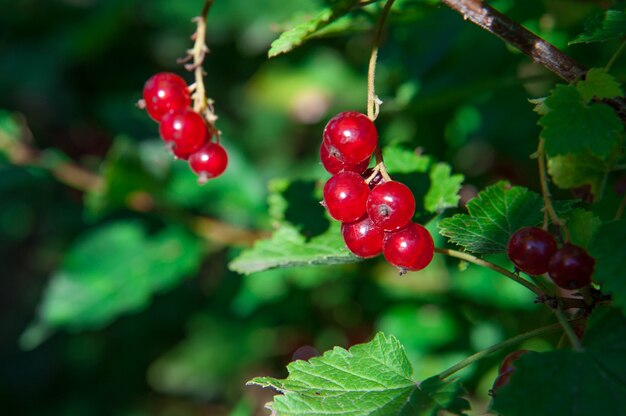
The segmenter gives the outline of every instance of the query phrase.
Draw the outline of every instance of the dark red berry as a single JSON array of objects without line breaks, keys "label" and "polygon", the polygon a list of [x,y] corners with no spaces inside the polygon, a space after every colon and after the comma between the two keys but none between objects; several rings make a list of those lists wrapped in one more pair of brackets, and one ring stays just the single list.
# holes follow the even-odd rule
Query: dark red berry
[{"label": "dark red berry", "polygon": [[186,159],[193,153],[197,151],[210,139],[208,129],[202,117],[198,114],[190,110],[184,110],[184,111],[166,114],[163,119],[160,125],[160,133],[162,138],[171,149],[175,156],[182,159]]},{"label": "dark red berry", "polygon": [[188,160],[190,168],[199,176],[199,182],[203,183],[210,179],[220,176],[226,169],[228,162],[228,157],[226,151],[219,143],[210,142],[199,150],[190,155]]},{"label": "dark red berry", "polygon": [[374,257],[381,254],[383,242],[384,234],[383,230],[372,222],[370,218],[366,216],[354,222],[347,223],[343,223],[341,229],[342,235],[348,249],[357,256],[364,258]]},{"label": "dark red berry", "polygon": [[[381,171],[376,171],[375,175],[372,178],[368,184],[371,190],[372,189],[384,182],[383,175],[379,172]],[[374,168],[368,168],[362,173],[362,177],[367,180],[367,179],[371,177],[374,172]]]},{"label": "dark red berry", "polygon": [[354,172],[350,172],[345,171],[332,176],[325,185],[323,193],[324,197],[324,203],[330,215],[335,219],[342,222],[350,222],[355,221],[362,217],[366,211],[366,202],[370,191],[368,186],[360,175]]},{"label": "dark red berry", "polygon": [[366,170],[369,164],[369,159],[364,160],[364,161],[357,164],[349,164],[342,161],[330,154],[326,145],[323,142],[320,147],[320,159],[324,168],[330,173],[334,174],[338,173],[342,171],[350,171],[361,174]]},{"label": "dark red berry", "polygon": [[383,244],[383,254],[386,260],[393,265],[399,267],[402,271],[409,270],[416,271],[425,268],[432,260],[434,253],[434,243],[432,237],[426,228],[419,224],[414,223],[410,223],[402,229],[385,234]]},{"label": "dark red berry", "polygon": [[189,91],[186,82],[177,74],[165,73],[158,73],[153,76],[146,82],[143,92],[143,96],[148,114],[155,120],[159,122],[168,112],[183,110],[190,106],[191,100]]},{"label": "dark red berry", "polygon": [[565,244],[553,255],[549,262],[548,269],[549,276],[557,286],[566,289],[578,289],[587,286],[591,283],[591,277],[594,271],[595,261],[583,248],[572,244]]},{"label": "dark red berry", "polygon": [[415,212],[415,199],[410,189],[405,185],[396,181],[390,181],[379,185],[372,189],[368,198],[367,205],[367,211],[372,221],[386,231],[392,231],[401,228],[410,222]]},{"label": "dark red berry", "polygon": [[518,230],[511,237],[508,243],[508,258],[515,264],[517,268],[531,275],[540,275],[547,272],[550,259],[557,250],[557,245],[552,235],[543,229],[536,227],[526,227]]},{"label": "dark red berry", "polygon": [[509,383],[510,378],[516,369],[514,363],[530,351],[526,350],[518,350],[513,352],[506,356],[501,365],[499,369],[499,373],[492,387],[491,393],[493,396],[496,392],[498,390]]},{"label": "dark red berry", "polygon": [[349,164],[357,164],[369,159],[376,148],[378,141],[378,137],[376,129],[372,121],[366,116],[358,112],[348,111],[339,114],[332,118],[325,127],[323,135],[324,141],[331,155]]}]

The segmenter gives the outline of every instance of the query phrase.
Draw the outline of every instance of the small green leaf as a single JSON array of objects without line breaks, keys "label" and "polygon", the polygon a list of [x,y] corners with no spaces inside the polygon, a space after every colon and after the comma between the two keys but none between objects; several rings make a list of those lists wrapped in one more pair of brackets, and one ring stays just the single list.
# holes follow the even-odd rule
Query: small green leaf
[{"label": "small green leaf", "polygon": [[569,230],[572,243],[583,247],[587,248],[592,238],[598,230],[602,223],[600,219],[591,212],[583,209],[577,208],[572,211],[567,219],[567,226]]},{"label": "small green leaf", "polygon": [[461,246],[468,251],[481,254],[504,252],[511,235],[520,228],[539,224],[543,219],[543,201],[540,195],[518,186],[512,186],[507,182],[502,181],[485,189],[467,204],[468,214],[457,214],[452,217],[442,220],[439,224],[440,234],[449,238],[451,242]]},{"label": "small green leaf", "polygon": [[299,46],[312,36],[318,31],[324,28],[335,20],[349,12],[352,7],[358,4],[358,0],[341,0],[333,3],[333,5],[323,9],[316,15],[308,20],[297,25],[281,34],[277,39],[272,42],[268,55],[271,58],[283,53],[286,53]]},{"label": "small green leaf", "polygon": [[500,414],[510,416],[543,416],[560,415],[577,416],[622,414],[626,408],[626,332],[626,319],[617,311],[611,308],[595,311],[590,320],[589,327],[584,339],[584,350],[579,352],[564,349],[542,353],[528,353],[515,363],[516,370],[511,376],[509,384],[498,390],[494,397],[493,408]]},{"label": "small green leaf", "polygon": [[326,352],[322,357],[315,357],[307,361],[298,360],[288,365],[289,376],[285,379],[266,377],[255,378],[249,384],[275,388],[283,394],[275,396],[273,402],[267,405],[276,415],[335,414],[357,416],[373,415],[384,416],[435,415],[444,410],[454,414],[462,414],[469,406],[467,402],[459,397],[460,391],[458,384],[445,382],[437,379],[429,379],[418,385],[413,379],[413,369],[402,346],[395,337],[378,333],[371,342],[354,346],[348,351],[338,347]]},{"label": "small green leaf", "polygon": [[36,319],[22,335],[21,343],[26,348],[33,348],[43,341],[42,336],[47,335],[55,328],[67,328],[72,330],[91,329],[102,327],[121,314],[137,311],[148,304],[153,294],[171,288],[183,278],[195,272],[202,258],[201,245],[196,238],[179,228],[168,228],[153,236],[148,236],[139,222],[119,222],[91,230],[77,240],[67,253],[60,270],[53,275],[41,301]]},{"label": "small green leaf", "polygon": [[600,197],[599,192],[601,192],[601,186],[608,172],[608,167],[605,161],[588,153],[575,154],[569,154],[555,157],[548,159],[547,169],[555,185],[563,189],[569,189],[579,187],[585,185],[590,185],[594,197]]},{"label": "small green leaf", "polygon": [[427,193],[424,198],[424,205],[426,210],[433,213],[439,213],[448,208],[452,208],[458,206],[460,188],[464,179],[463,175],[457,174],[451,176],[451,167],[445,163],[438,163],[431,169],[430,173],[431,185]]},{"label": "small green leaf", "polygon": [[[576,87],[569,85],[558,85],[544,103],[551,110],[540,119],[539,124],[543,127],[542,136],[545,140],[545,150],[549,157],[568,154],[580,154],[588,152],[600,157],[608,156],[621,139],[620,135],[623,129],[623,125],[613,110],[606,105],[592,103],[588,105]],[[585,89],[591,91],[591,87]]]},{"label": "small green leaf", "polygon": [[613,76],[608,73],[605,68],[593,68],[588,71],[585,76],[585,79],[578,82],[576,86],[584,101],[590,101],[595,98],[601,99],[618,97],[624,95],[620,85]]},{"label": "small green leaf", "polygon": [[596,261],[594,280],[602,285],[602,290],[607,293],[611,294],[613,298],[613,303],[626,313],[626,259],[624,247],[624,243],[626,240],[626,220],[621,220],[603,224],[598,230],[590,244],[589,249],[590,254]]},{"label": "small green leaf", "polygon": [[588,19],[585,25],[585,31],[569,42],[569,44],[584,43],[600,42],[623,37],[626,35],[626,16],[622,7],[622,10],[607,10],[594,15]]},{"label": "small green leaf", "polygon": [[427,173],[433,162],[432,158],[426,155],[419,154],[414,151],[408,150],[399,146],[387,146],[383,148],[383,155],[388,173],[394,174]]}]

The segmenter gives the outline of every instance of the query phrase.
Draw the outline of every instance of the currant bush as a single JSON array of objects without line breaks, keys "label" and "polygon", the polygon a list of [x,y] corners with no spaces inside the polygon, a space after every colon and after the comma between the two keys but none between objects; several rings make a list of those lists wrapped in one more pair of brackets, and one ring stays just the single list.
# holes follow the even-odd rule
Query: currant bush
[{"label": "currant bush", "polygon": [[330,154],[327,147],[323,142],[320,148],[320,159],[323,166],[330,174],[334,174],[338,173],[342,171],[350,171],[355,172],[360,174],[364,172],[367,168],[369,164],[369,158],[362,161],[362,162],[355,164],[350,164],[345,162]]},{"label": "currant bush", "polygon": [[355,172],[343,171],[331,177],[326,184],[323,192],[325,205],[331,217],[339,221],[346,222],[356,221],[364,215],[366,211],[366,204],[370,189],[362,177]]},{"label": "currant bush", "polygon": [[595,260],[581,247],[569,243],[562,246],[551,258],[549,262],[548,273],[553,282],[558,286],[565,289],[579,289],[591,284],[591,277],[593,273],[595,264]]},{"label": "currant bush", "polygon": [[190,94],[186,82],[178,75],[171,73],[164,72],[158,73],[151,77],[145,84],[143,92],[143,97],[148,114],[156,121],[160,122],[165,115],[173,111],[180,111],[185,109],[190,106],[191,101]]},{"label": "currant bush", "polygon": [[208,180],[220,176],[226,169],[228,162],[228,158],[227,153],[223,147],[218,143],[210,142],[205,145],[197,151],[191,154],[188,159],[189,165],[193,172],[198,175],[200,183],[204,183]]},{"label": "currant bush", "polygon": [[511,237],[508,243],[508,258],[515,264],[517,268],[531,275],[540,275],[548,272],[548,264],[551,258],[557,250],[557,246],[553,237],[549,232],[537,227],[527,227],[517,230]]},{"label": "currant bush", "polygon": [[382,253],[384,233],[382,229],[375,224],[367,215],[357,221],[348,223],[343,223],[341,229],[342,236],[347,247],[352,253],[359,257],[366,258],[377,256]]},{"label": "currant bush", "polygon": [[385,234],[383,245],[383,254],[386,260],[391,264],[398,267],[402,270],[418,271],[426,267],[432,260],[434,253],[434,242],[429,232],[426,228],[419,224],[410,222],[405,228]]},{"label": "currant bush", "polygon": [[176,157],[186,160],[191,154],[199,150],[209,139],[209,131],[202,117],[198,114],[190,110],[179,111],[166,114],[160,124],[160,134],[165,143],[169,146]]},{"label": "currant bush", "polygon": [[405,185],[396,181],[389,181],[374,187],[370,193],[367,202],[367,213],[374,223],[386,231],[392,231],[403,227],[409,223],[415,212],[415,199],[410,189]]},{"label": "currant bush", "polygon": [[339,114],[332,118],[325,127],[323,135],[323,145],[327,146],[329,154],[346,163],[356,165],[370,158],[377,146],[378,142],[378,135],[375,127],[372,121],[365,115],[361,113],[353,111],[347,111]]}]

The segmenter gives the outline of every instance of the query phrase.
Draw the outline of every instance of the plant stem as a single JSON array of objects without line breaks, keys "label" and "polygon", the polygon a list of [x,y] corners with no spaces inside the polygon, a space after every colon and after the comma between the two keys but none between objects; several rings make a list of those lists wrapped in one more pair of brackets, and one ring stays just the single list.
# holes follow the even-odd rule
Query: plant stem
[{"label": "plant stem", "polygon": [[515,281],[535,293],[538,297],[545,296],[545,294],[539,287],[515,274],[499,266],[470,254],[454,250],[442,248],[435,248],[435,252],[466,261],[495,271]]},{"label": "plant stem", "polygon": [[375,93],[375,75],[378,52],[379,45],[381,40],[383,29],[390,10],[395,0],[387,0],[387,1],[383,9],[377,25],[377,29],[373,43],[368,68],[368,74],[367,109],[367,116],[373,121],[377,118],[379,110],[378,109],[380,103]]},{"label": "plant stem", "polygon": [[607,71],[608,73],[615,62],[620,56],[626,48],[626,39],[624,39],[619,47],[612,56],[609,61],[605,67],[606,72]]},{"label": "plant stem", "polygon": [[625,195],[620,204],[616,212],[614,220],[620,220],[626,208],[626,195]]},{"label": "plant stem", "polygon": [[455,373],[470,365],[495,352],[517,344],[528,339],[558,330],[562,326],[558,323],[549,325],[518,335],[480,351],[468,357],[438,374],[438,377],[442,380],[449,377]]},{"label": "plant stem", "polygon": [[560,325],[563,329],[565,334],[569,340],[572,346],[575,351],[582,351],[583,349],[579,339],[574,332],[564,312],[560,308],[560,304],[559,307],[553,310],[558,320]]},{"label": "plant stem", "polygon": [[563,230],[566,242],[570,242],[570,236],[569,231],[566,225],[558,216],[553,206],[550,195],[548,184],[546,165],[546,159],[544,147],[545,147],[545,140],[540,137],[537,153],[540,182],[544,203],[544,208],[547,212],[552,222]]}]

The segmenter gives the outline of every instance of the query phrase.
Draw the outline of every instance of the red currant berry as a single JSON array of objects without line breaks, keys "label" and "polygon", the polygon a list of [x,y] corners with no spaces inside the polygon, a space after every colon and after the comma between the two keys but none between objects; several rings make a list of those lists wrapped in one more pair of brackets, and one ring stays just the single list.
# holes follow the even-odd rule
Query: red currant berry
[{"label": "red currant berry", "polygon": [[178,111],[186,109],[191,103],[190,94],[186,82],[178,75],[171,73],[157,73],[146,82],[143,92],[143,96],[148,114],[159,123],[164,115],[172,111]]},{"label": "red currant berry", "polygon": [[341,231],[344,241],[348,249],[354,254],[359,257],[366,258],[373,257],[381,254],[383,242],[384,234],[383,230],[374,224],[369,217],[366,216],[354,222],[346,223],[342,223]]},{"label": "red currant berry", "polygon": [[369,159],[376,148],[378,141],[378,137],[376,129],[372,121],[366,115],[353,111],[347,111],[339,114],[332,118],[325,127],[323,135],[325,143],[331,155],[349,164],[357,164]]},{"label": "red currant berry", "polygon": [[323,193],[324,197],[324,203],[330,215],[335,219],[342,222],[350,222],[355,221],[362,217],[366,211],[366,203],[369,192],[369,188],[361,176],[357,173],[344,171],[332,176],[325,185]]},{"label": "red currant berry", "polygon": [[508,258],[515,264],[517,268],[531,275],[540,275],[547,272],[550,259],[557,250],[557,245],[552,235],[543,229],[536,227],[524,227],[515,232],[511,237],[508,243]]},{"label": "red currant berry", "polygon": [[411,220],[415,212],[415,199],[410,189],[405,185],[396,181],[389,181],[375,187],[370,193],[367,203],[367,211],[372,221],[386,231],[392,231],[403,227]]},{"label": "red currant berry", "polygon": [[526,350],[518,350],[513,352],[506,356],[501,365],[499,369],[499,373],[492,387],[491,394],[494,395],[497,390],[508,384],[511,376],[516,369],[514,363],[530,351]]},{"label": "red currant berry", "polygon": [[549,262],[548,271],[550,277],[557,286],[566,289],[578,289],[587,286],[591,283],[591,277],[594,271],[595,261],[583,248],[572,244],[565,244],[553,255]]},{"label": "red currant berry", "polygon": [[330,154],[326,145],[323,142],[320,148],[320,159],[324,168],[330,173],[334,174],[338,173],[342,171],[350,171],[355,172],[360,174],[364,172],[367,168],[369,164],[369,158],[360,163],[356,164],[348,164],[342,161]]},{"label": "red currant berry", "polygon": [[215,178],[221,175],[226,169],[228,162],[228,157],[226,151],[219,143],[210,142],[199,150],[190,155],[188,160],[191,170],[199,176],[199,182],[204,183],[209,179]]},{"label": "red currant berry", "polygon": [[403,272],[407,270],[417,271],[426,267],[432,260],[434,253],[434,243],[432,237],[426,228],[419,224],[411,222],[403,228],[394,232],[386,233],[383,243],[383,254],[386,260],[393,265],[399,267]]},{"label": "red currant berry", "polygon": [[[380,171],[376,171],[376,174],[371,178],[369,184],[368,182],[368,186],[371,188],[369,189],[373,189],[377,186],[382,183],[384,183],[384,180]],[[367,179],[371,177],[374,172],[374,168],[369,168],[362,173],[362,177],[367,180]]]},{"label": "red currant berry", "polygon": [[193,153],[197,151],[210,139],[207,127],[202,117],[198,114],[190,110],[185,110],[181,112],[175,112],[166,114],[160,124],[160,133],[162,138],[171,149],[175,156],[182,159],[186,159]]}]

